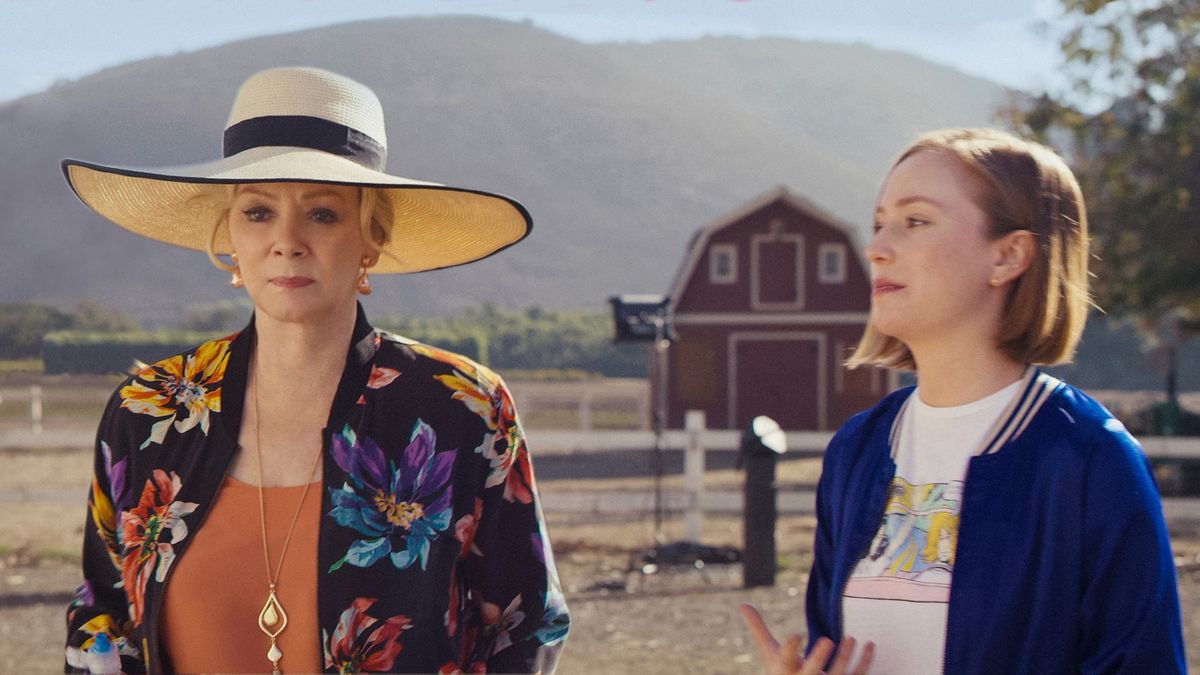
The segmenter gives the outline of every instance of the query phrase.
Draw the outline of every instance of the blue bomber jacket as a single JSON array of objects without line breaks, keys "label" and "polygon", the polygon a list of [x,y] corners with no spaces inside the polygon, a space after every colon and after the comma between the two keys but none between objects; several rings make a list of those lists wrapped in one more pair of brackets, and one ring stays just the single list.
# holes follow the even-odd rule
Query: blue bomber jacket
[{"label": "blue bomber jacket", "polygon": [[[312,645],[327,672],[552,672],[568,623],[524,438],[510,395],[496,374],[463,357],[372,329],[360,308],[347,359],[323,435],[323,466],[318,543],[317,634]],[[201,527],[235,455],[254,324],[245,330],[140,369],[117,388],[101,420],[86,522],[83,561],[84,580],[68,609],[67,672],[110,671],[118,661],[123,672],[171,672],[158,627],[169,573]],[[401,507],[410,518],[391,517]]]},{"label": "blue bomber jacket", "polygon": [[[1035,369],[1029,369],[1020,394],[997,423],[983,452],[970,460],[966,476],[948,610],[943,672],[980,674],[1111,673],[1183,673],[1186,669],[1173,558],[1155,486],[1139,445],[1110,413],[1087,395]],[[817,526],[806,607],[810,648],[818,637],[842,640],[842,595],[846,582],[877,531],[895,469],[891,449],[902,407],[914,389],[897,390],[877,405],[846,422],[829,444],[817,493]]]}]

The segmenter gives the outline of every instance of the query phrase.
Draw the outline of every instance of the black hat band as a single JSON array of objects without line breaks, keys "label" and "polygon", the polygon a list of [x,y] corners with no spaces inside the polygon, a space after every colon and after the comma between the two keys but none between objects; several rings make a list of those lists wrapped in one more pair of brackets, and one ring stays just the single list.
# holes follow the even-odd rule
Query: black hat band
[{"label": "black hat band", "polygon": [[365,133],[344,125],[321,118],[306,116],[265,116],[243,120],[224,130],[223,156],[228,157],[253,148],[267,146],[305,147],[345,157],[367,168],[383,172],[386,166],[386,150],[383,145]]}]

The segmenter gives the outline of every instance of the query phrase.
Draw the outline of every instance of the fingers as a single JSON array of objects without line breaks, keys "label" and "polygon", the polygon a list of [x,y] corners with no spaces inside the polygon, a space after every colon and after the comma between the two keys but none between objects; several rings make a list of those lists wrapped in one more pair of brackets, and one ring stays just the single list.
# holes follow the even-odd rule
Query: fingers
[{"label": "fingers", "polygon": [[[866,675],[873,661],[875,646],[873,642],[868,641],[864,647],[856,665],[850,670],[850,664],[857,646],[857,641],[851,637],[846,637],[839,646],[838,653],[826,675]],[[815,646],[812,654],[810,654],[810,660],[815,660],[814,656],[816,651]]]},{"label": "fingers", "polygon": [[792,675],[798,673],[805,675],[820,675],[819,663],[815,670],[808,669],[800,655],[803,638],[798,635],[789,635],[781,645],[770,632],[757,609],[745,603],[739,609],[759,650],[766,672],[770,675]]},{"label": "fingers", "polygon": [[856,646],[856,640],[850,636],[843,639],[836,656],[828,671],[828,675],[845,675]]},{"label": "fingers", "polygon": [[[750,604],[742,604],[739,610],[760,653],[768,674],[780,673],[802,675],[822,675],[822,668],[832,657],[836,645],[825,636],[818,639],[806,657],[801,657],[803,638],[799,635],[789,635],[781,645],[771,633],[757,609]],[[854,638],[847,637],[842,643],[826,675],[866,675],[873,661],[875,644],[867,641],[854,668],[849,669],[858,643]]]},{"label": "fingers", "polygon": [[[802,668],[797,671],[800,675],[820,675],[823,673],[822,668],[829,659],[832,654],[834,647],[834,643],[827,638],[821,637],[816,642],[805,659]],[[834,671],[830,671],[830,675],[833,675]]]},{"label": "fingers", "polygon": [[864,646],[862,654],[857,666],[853,671],[853,675],[867,675],[872,664],[874,656],[875,644],[869,640]]},{"label": "fingers", "polygon": [[780,645],[770,632],[757,609],[748,604],[742,604],[739,609],[753,639],[764,657],[777,653]]},{"label": "fingers", "polygon": [[782,667],[782,672],[786,673],[803,672],[801,669],[803,662],[800,656],[800,652],[803,639],[800,635],[792,634],[785,641],[778,653],[780,663]]}]

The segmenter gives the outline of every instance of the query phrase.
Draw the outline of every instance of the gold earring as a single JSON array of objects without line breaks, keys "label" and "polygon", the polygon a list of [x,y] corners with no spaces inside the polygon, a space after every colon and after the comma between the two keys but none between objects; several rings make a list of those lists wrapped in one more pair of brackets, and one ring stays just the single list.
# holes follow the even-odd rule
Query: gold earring
[{"label": "gold earring", "polygon": [[236,253],[231,253],[230,257],[235,266],[231,270],[230,286],[236,289],[244,287],[244,281],[238,265],[238,258]]},{"label": "gold earring", "polygon": [[363,256],[361,263],[362,268],[356,280],[355,287],[358,293],[365,296],[371,294],[372,290],[368,276],[368,268],[371,262],[369,257]]},{"label": "gold earring", "polygon": [[1000,280],[996,278],[992,278],[991,280],[990,278],[989,285],[992,287],[998,287],[1000,284]]}]

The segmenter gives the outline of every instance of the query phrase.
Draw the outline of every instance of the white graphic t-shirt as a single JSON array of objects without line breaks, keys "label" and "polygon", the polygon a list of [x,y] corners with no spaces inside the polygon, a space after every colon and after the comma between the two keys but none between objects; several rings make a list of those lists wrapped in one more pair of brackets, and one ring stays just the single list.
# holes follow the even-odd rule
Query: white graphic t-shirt
[{"label": "white graphic t-shirt", "polygon": [[880,526],[865,556],[857,564],[843,592],[844,635],[854,637],[861,645],[869,640],[877,644],[872,674],[938,673],[942,670],[949,593],[954,564],[963,487],[968,461],[979,452],[994,424],[1018,392],[1020,380],[978,401],[955,407],[932,407],[921,401],[919,388],[912,394],[902,414],[894,449],[897,470]]}]

